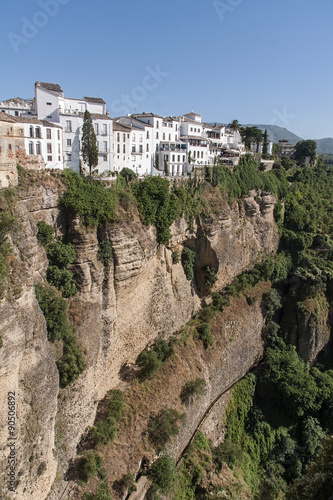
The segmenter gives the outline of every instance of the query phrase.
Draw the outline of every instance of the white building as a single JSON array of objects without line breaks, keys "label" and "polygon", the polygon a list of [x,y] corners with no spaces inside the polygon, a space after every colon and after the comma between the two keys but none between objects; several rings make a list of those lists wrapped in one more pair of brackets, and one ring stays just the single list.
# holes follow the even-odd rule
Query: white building
[{"label": "white building", "polygon": [[124,168],[128,168],[133,169],[131,154],[131,141],[132,127],[123,125],[115,120],[113,120],[113,166],[114,170],[119,172]]},{"label": "white building", "polygon": [[113,149],[112,120],[107,114],[105,101],[101,98],[89,97],[85,97],[81,99],[65,98],[61,87],[57,84],[41,82],[36,82],[35,87],[35,100],[37,117],[42,120],[46,120],[52,123],[59,124],[63,130],[62,139],[63,156],[62,160],[64,165],[78,172],[80,169],[82,129],[84,112],[87,110],[91,113],[97,139],[97,143],[99,154],[99,160],[96,169],[98,173],[113,170]]},{"label": "white building", "polygon": [[10,99],[0,102],[0,111],[9,115],[17,117],[24,115],[35,115],[34,103],[34,99],[24,99],[18,97]]}]

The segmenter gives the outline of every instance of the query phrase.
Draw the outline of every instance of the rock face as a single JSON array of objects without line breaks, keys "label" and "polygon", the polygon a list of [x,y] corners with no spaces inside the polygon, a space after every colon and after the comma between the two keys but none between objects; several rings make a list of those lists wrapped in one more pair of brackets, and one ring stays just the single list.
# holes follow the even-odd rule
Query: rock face
[{"label": "rock face", "polygon": [[315,297],[309,297],[299,302],[296,300],[291,300],[284,306],[284,316],[281,323],[285,326],[288,342],[292,343],[297,347],[297,351],[302,359],[312,364],[315,362],[318,355],[328,344],[330,340],[330,330],[332,322],[332,312],[326,298],[323,293],[318,292]]},{"label": "rock face", "polygon": [[[15,248],[18,289],[10,292],[0,302],[2,346],[1,351],[1,395],[4,402],[8,391],[15,390],[18,396],[17,403],[18,438],[21,444],[17,468],[19,483],[13,498],[29,500],[45,498],[57,476],[57,461],[59,469],[65,471],[69,461],[75,457],[77,445],[85,429],[94,422],[97,403],[111,388],[128,386],[128,373],[138,354],[158,336],[167,337],[188,321],[193,311],[198,310],[206,293],[203,268],[208,265],[216,269],[218,279],[213,288],[220,289],[257,260],[276,251],[278,243],[277,229],[273,217],[274,199],[267,194],[259,198],[248,197],[243,204],[225,205],[216,219],[196,220],[191,229],[184,219],[176,220],[171,229],[172,237],[167,247],[157,245],[155,228],[142,226],[139,222],[113,224],[98,232],[85,229],[77,219],[70,220],[58,207],[59,185],[48,184],[21,192],[16,211],[22,225],[22,234]],[[36,222],[43,220],[55,227],[57,236],[65,235],[75,246],[78,255],[71,267],[77,279],[79,293],[69,301],[69,314],[76,327],[77,342],[85,356],[87,368],[76,382],[59,392],[57,371],[53,349],[47,340],[45,321],[35,298],[33,284],[45,280],[47,261],[45,251],[36,239]],[[172,252],[181,249],[184,244],[196,250],[196,283],[187,282],[181,263],[172,264]],[[105,273],[104,265],[97,259],[98,239],[111,240],[114,257],[109,273]],[[230,344],[230,383],[239,375],[236,366],[242,347]],[[4,488],[6,459],[8,455],[6,428],[0,430],[2,475],[1,480]],[[216,397],[221,389],[217,367],[212,375],[210,398]],[[6,422],[6,408],[1,405],[1,422]],[[243,362],[242,371],[246,370],[246,363],[253,364],[253,356]],[[177,445],[179,452],[187,439],[187,435]],[[58,498],[59,490],[55,489],[52,498]],[[229,381],[223,380],[223,387]]]}]

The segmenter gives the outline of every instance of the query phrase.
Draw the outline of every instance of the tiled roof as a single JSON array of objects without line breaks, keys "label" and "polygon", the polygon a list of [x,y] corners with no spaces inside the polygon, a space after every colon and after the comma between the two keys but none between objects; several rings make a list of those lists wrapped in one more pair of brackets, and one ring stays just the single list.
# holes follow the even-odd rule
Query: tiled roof
[{"label": "tiled roof", "polygon": [[31,98],[30,100],[26,99],[23,99],[19,97],[14,97],[16,98],[12,98],[2,101],[4,103],[10,103],[12,102],[16,104],[31,104]]},{"label": "tiled roof", "polygon": [[145,113],[136,114],[136,113],[131,116],[138,117],[153,117],[162,119],[165,117],[152,113],[147,113],[143,112]]},{"label": "tiled roof", "polygon": [[48,90],[52,92],[63,92],[62,88],[57,84],[42,82],[37,81],[35,85],[46,90]]},{"label": "tiled roof", "polygon": [[0,112],[0,120],[3,121],[8,122],[15,123],[15,121],[14,117],[7,114],[3,112]]},{"label": "tiled roof", "polygon": [[129,126],[126,126],[113,120],[113,130],[116,131],[130,132],[133,129]]},{"label": "tiled roof", "polygon": [[105,104],[105,102],[102,98],[92,97],[84,97],[84,100],[91,103],[96,103]]},{"label": "tiled roof", "polygon": [[[109,120],[113,121],[112,120],[109,116],[104,114],[90,113],[92,119],[98,119]],[[78,116],[79,116],[83,118],[84,117],[84,113],[80,112],[79,111]],[[72,115],[66,115],[70,117]]]}]

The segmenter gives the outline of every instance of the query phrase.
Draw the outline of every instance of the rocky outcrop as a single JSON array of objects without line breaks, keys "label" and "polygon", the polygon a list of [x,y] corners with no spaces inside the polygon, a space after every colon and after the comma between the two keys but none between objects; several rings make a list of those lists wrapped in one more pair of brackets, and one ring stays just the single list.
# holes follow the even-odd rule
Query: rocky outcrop
[{"label": "rocky outcrop", "polygon": [[[17,272],[13,279],[18,285],[1,302],[3,348],[0,350],[2,398],[13,387],[18,394],[18,406],[19,438],[22,444],[18,461],[19,483],[15,497],[29,500],[45,498],[56,476],[56,463],[65,472],[69,460],[75,458],[77,445],[84,430],[94,422],[98,401],[113,387],[127,387],[132,365],[140,351],[158,336],[167,337],[189,320],[193,311],[198,310],[206,293],[202,268],[208,265],[216,268],[218,280],[213,287],[220,289],[263,256],[276,251],[278,242],[277,231],[273,217],[274,200],[271,196],[251,197],[230,207],[225,202],[217,217],[196,220],[191,228],[185,219],[176,220],[171,229],[172,236],[168,246],[158,246],[155,229],[143,226],[139,221],[117,222],[98,232],[84,228],[78,219],[69,220],[66,213],[58,209],[58,196],[63,187],[58,181],[51,179],[40,185],[21,192],[16,211],[22,225],[21,236],[15,246]],[[44,281],[47,264],[45,252],[36,239],[36,224],[41,219],[54,226],[58,235],[65,235],[75,246],[78,255],[71,267],[77,279],[79,293],[69,301],[69,315],[75,324],[77,341],[85,356],[87,368],[74,384],[58,392],[58,378],[52,346],[47,341],[45,322],[35,299],[33,284]],[[215,398],[221,389],[231,383],[252,365],[258,353],[245,356],[245,342],[257,343],[260,321],[248,322],[248,335],[226,348],[225,370],[222,377],[218,367],[220,358],[205,376],[210,381],[209,398],[189,418],[188,431],[175,445],[179,453],[207,403]],[[172,252],[181,248],[184,244],[196,250],[196,284],[187,281],[180,263],[172,264]],[[114,257],[109,273],[105,274],[104,266],[97,258],[98,238],[111,240]],[[8,451],[6,447],[6,428],[1,431],[1,459],[4,467]],[[240,372],[235,368],[238,359],[243,368]],[[57,499],[57,487],[52,497]],[[5,412],[0,416],[6,421]]]}]

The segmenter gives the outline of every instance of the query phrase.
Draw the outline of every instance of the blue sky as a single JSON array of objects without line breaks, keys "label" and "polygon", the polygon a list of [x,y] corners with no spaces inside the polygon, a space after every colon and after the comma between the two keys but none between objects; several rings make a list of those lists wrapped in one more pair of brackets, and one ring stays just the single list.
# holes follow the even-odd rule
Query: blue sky
[{"label": "blue sky", "polygon": [[12,97],[32,97],[35,80],[60,83],[67,97],[100,96],[104,98],[112,117],[128,112],[152,112],[169,115],[183,114],[193,109],[203,115],[203,120],[228,122],[236,118],[242,123],[272,123],[285,127],[304,138],[333,137],[332,62],[332,40],[333,0],[174,0],[163,1],[159,0],[13,0],[1,4],[1,57],[0,100]]}]

